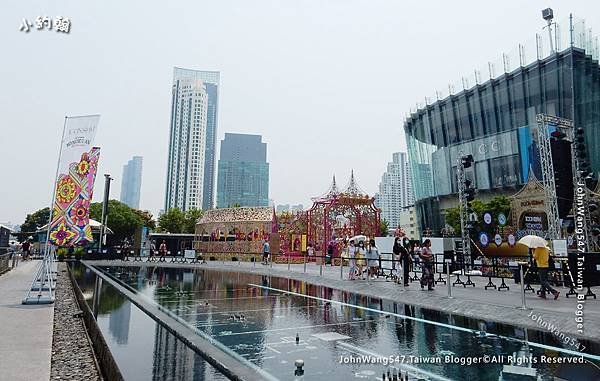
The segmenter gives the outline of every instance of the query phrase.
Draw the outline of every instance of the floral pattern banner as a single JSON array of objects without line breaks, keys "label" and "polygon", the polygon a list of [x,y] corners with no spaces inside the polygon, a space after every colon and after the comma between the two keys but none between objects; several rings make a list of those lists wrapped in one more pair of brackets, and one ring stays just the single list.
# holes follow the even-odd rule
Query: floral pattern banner
[{"label": "floral pattern banner", "polygon": [[59,175],[56,187],[55,201],[52,219],[50,227],[50,243],[59,246],[84,246],[94,241],[89,223],[89,209],[92,197],[100,150],[97,146],[88,152],[84,152],[78,162],[74,162],[69,165],[68,173]]}]

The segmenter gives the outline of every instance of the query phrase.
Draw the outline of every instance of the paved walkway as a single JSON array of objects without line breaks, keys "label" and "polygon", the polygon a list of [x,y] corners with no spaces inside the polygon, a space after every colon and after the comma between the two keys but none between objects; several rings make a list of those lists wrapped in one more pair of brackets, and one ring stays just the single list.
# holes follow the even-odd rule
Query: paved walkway
[{"label": "paved walkway", "polygon": [[53,305],[22,305],[21,302],[30,286],[40,261],[19,262],[19,266],[0,277],[0,379],[14,381],[49,380],[53,324]]},{"label": "paved walkway", "polygon": [[[320,275],[319,266],[313,263],[307,265],[306,274],[302,264],[291,265],[288,272],[288,264],[273,264],[273,267],[247,262],[229,262],[211,261],[205,264],[192,264],[172,263],[168,260],[157,265],[168,267],[196,267],[245,272],[284,277],[306,281],[312,284],[321,285],[374,297],[378,297],[449,313],[480,319],[521,326],[544,331],[540,324],[529,317],[531,313],[542,318],[544,322],[553,323],[563,333],[600,342],[600,287],[591,288],[598,295],[598,299],[587,299],[584,308],[584,335],[578,334],[575,315],[577,301],[575,297],[565,298],[568,288],[557,288],[561,293],[559,300],[542,300],[530,291],[526,293],[527,310],[520,310],[521,302],[520,285],[509,279],[505,280],[510,290],[499,291],[491,289],[485,290],[488,279],[481,277],[471,277],[477,287],[452,287],[452,299],[448,297],[448,287],[440,282],[433,291],[422,291],[418,282],[413,282],[405,289],[401,286],[381,278],[371,281],[347,281],[347,267],[344,268],[343,280],[340,280],[340,267],[323,266],[323,276]],[[139,266],[140,262],[124,261],[93,261],[92,264],[102,264]],[[500,284],[500,279],[493,279],[496,286]]]}]

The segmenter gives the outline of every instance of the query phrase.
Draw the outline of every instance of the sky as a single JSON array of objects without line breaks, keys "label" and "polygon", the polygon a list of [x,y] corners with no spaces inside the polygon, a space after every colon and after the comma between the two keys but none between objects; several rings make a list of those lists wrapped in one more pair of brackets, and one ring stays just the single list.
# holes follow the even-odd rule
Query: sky
[{"label": "sky", "polygon": [[[581,0],[541,1],[505,0],[501,1],[302,0],[197,0],[152,1],[140,0],[69,1],[15,0],[2,2],[0,17],[0,137],[3,180],[0,189],[0,221],[21,224],[27,214],[50,204],[64,116],[101,114],[95,145],[102,147],[94,200],[102,199],[104,172],[113,175],[111,198],[119,199],[123,165],[134,155],[144,156],[140,207],[156,214],[163,208],[164,199],[173,66],[222,72],[218,116],[218,146],[225,132],[260,134],[267,144],[270,173],[269,197],[277,204],[310,204],[310,198],[325,193],[335,173],[339,186],[345,186],[353,168],[360,187],[373,196],[393,152],[406,150],[403,123],[406,115],[427,97],[492,61],[543,31],[541,9],[552,6],[557,20],[566,20],[570,12],[586,21],[587,26],[600,31],[600,2]],[[68,16],[72,23],[70,34],[34,30],[27,33],[18,31],[23,18],[33,22],[37,16]]]}]

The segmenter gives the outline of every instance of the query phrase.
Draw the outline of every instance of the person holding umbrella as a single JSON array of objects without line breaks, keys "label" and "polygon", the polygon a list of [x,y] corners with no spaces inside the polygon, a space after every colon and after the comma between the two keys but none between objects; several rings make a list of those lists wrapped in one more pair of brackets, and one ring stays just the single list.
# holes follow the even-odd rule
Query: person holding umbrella
[{"label": "person holding umbrella", "polygon": [[554,300],[558,299],[560,293],[551,287],[548,281],[549,259],[549,251],[546,240],[540,237],[532,235],[527,235],[520,239],[518,242],[528,247],[533,250],[533,257],[536,261],[541,288],[539,296],[541,298],[546,299],[546,292],[550,293],[554,296]]},{"label": "person holding umbrella", "polygon": [[533,256],[536,262],[538,270],[538,274],[540,282],[541,288],[539,296],[541,298],[546,299],[546,291],[550,293],[554,296],[554,300],[558,299],[560,293],[556,290],[551,287],[548,281],[549,259],[549,251],[548,247],[544,246],[545,247],[538,247],[534,248],[533,252]]}]

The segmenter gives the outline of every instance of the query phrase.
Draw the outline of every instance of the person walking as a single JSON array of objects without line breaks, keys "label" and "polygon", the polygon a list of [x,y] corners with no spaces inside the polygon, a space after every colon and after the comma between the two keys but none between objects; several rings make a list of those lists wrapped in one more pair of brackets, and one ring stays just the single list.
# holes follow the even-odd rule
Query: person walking
[{"label": "person walking", "polygon": [[31,245],[29,241],[27,240],[22,244],[21,249],[22,247],[22,253],[23,261],[30,259],[31,249]]},{"label": "person walking", "polygon": [[356,263],[356,265],[358,269],[358,275],[359,279],[364,280],[366,279],[363,276],[363,267],[367,264],[365,263],[366,251],[364,245],[364,241],[359,241],[358,246],[355,253]]},{"label": "person walking", "polygon": [[266,240],[264,240],[263,245],[263,254],[262,263],[263,265],[267,265],[268,264],[268,260],[270,253],[270,245],[268,241]]},{"label": "person walking", "polygon": [[325,264],[331,263],[331,262],[333,259],[335,251],[335,243],[334,241],[330,241],[327,248],[327,254],[325,260]]},{"label": "person walking", "polygon": [[[393,251],[396,258],[395,259],[399,261],[402,265],[403,281],[404,286],[409,286],[409,276],[411,257],[409,253],[407,248],[403,245],[401,237],[397,237],[394,242]],[[398,283],[400,282],[399,277],[396,282]]]},{"label": "person walking", "polygon": [[421,251],[422,249],[420,244],[416,243],[414,246],[413,250],[413,254],[414,264],[417,266],[421,265],[420,264],[420,257]]},{"label": "person walking", "polygon": [[155,257],[156,246],[154,241],[151,242],[150,251],[150,259],[151,257],[153,261]]},{"label": "person walking", "polygon": [[538,296],[541,298],[546,299],[546,292],[550,293],[554,296],[554,300],[558,299],[560,293],[556,290],[551,287],[548,281],[549,261],[549,249],[546,247],[536,247],[533,252],[533,256],[536,262],[538,270],[539,279],[541,287],[540,293]]},{"label": "person walking", "polygon": [[434,286],[433,261],[434,258],[433,253],[430,247],[431,243],[430,239],[426,239],[423,244],[420,254],[420,259],[422,260],[422,264],[423,274],[421,278],[421,286],[422,290],[427,284],[429,291],[433,290]]},{"label": "person walking", "polygon": [[368,269],[367,275],[370,279],[374,279],[378,272],[379,264],[379,253],[374,239],[370,239],[367,251],[366,252],[367,261]]},{"label": "person walking", "polygon": [[167,253],[167,247],[166,242],[167,241],[163,240],[159,247],[160,261],[164,261],[166,260],[165,257]]},{"label": "person walking", "polygon": [[357,249],[353,240],[350,240],[347,249],[348,260],[349,270],[349,280],[355,280],[356,274],[356,258],[355,260],[356,249]]},{"label": "person walking", "polygon": [[394,242],[392,250],[393,255],[392,256],[392,273],[395,283],[399,283],[399,269],[396,267],[399,267],[401,257],[400,244],[400,238],[398,235],[394,240]]}]

